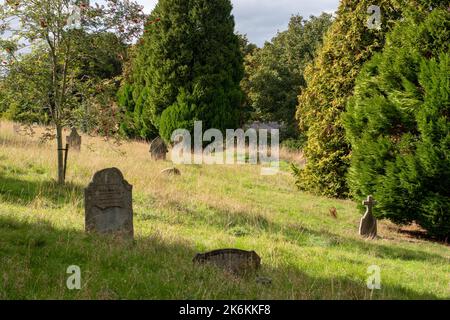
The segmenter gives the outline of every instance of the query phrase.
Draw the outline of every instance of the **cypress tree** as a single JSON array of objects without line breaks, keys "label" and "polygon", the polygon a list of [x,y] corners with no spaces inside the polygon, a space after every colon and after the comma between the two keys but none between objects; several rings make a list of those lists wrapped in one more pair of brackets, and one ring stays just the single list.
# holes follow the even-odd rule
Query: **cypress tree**
[{"label": "cypress tree", "polygon": [[[383,48],[386,34],[402,16],[402,11],[411,5],[417,10],[428,10],[428,1],[399,0],[341,0],[336,19],[325,37],[323,46],[314,62],[307,68],[305,75],[307,86],[300,95],[296,116],[299,122],[301,132],[305,133],[307,137],[307,143],[304,151],[307,161],[305,168],[295,171],[298,188],[322,195],[336,197],[347,197],[349,189],[346,180],[346,175],[349,165],[350,146],[345,138],[345,133],[340,116],[345,110],[348,99],[353,93],[355,79],[359,73],[363,64]],[[381,8],[382,26],[378,29],[369,29],[367,21],[370,16],[367,9],[374,4]]]},{"label": "cypress tree", "polygon": [[446,8],[437,8],[430,12],[409,12],[407,18],[388,35],[386,48],[365,65],[356,83],[355,94],[350,100],[347,111],[343,117],[348,139],[353,148],[348,179],[354,197],[360,200],[368,194],[373,194],[378,201],[377,212],[379,218],[387,218],[398,224],[417,222],[432,235],[445,238],[450,235],[450,58],[449,50],[450,38],[450,14]]},{"label": "cypress tree", "polygon": [[[150,129],[154,127],[165,140],[169,141],[173,131],[180,128],[191,129],[195,120],[202,120],[205,128],[215,128],[219,129],[234,128],[238,125],[242,93],[239,85],[243,75],[243,61],[238,38],[234,33],[234,18],[231,14],[232,6],[230,0],[160,0],[149,18],[143,38],[137,49],[137,56],[132,68],[132,89],[122,89],[122,106],[129,106],[129,110],[134,114],[133,121],[138,123],[139,135],[150,139],[154,131]],[[132,104],[126,98],[131,96]]]}]

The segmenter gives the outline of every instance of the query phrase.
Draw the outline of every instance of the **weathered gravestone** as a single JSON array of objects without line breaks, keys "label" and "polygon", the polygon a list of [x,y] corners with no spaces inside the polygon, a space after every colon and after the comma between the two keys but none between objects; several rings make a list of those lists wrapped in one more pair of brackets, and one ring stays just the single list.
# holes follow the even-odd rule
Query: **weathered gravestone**
[{"label": "weathered gravestone", "polygon": [[221,249],[202,254],[198,254],[194,257],[193,261],[194,263],[203,264],[209,263],[226,270],[235,273],[245,273],[249,271],[254,271],[260,268],[261,263],[261,259],[256,252],[252,251],[247,251],[236,249]]},{"label": "weathered gravestone", "polygon": [[85,227],[87,232],[94,232],[104,234],[115,234],[133,237],[134,233],[133,228],[132,189],[132,187],[124,178],[120,170],[116,168],[111,168],[97,172],[94,176],[92,181],[85,190]]},{"label": "weathered gravestone", "polygon": [[77,128],[72,128],[71,131],[70,135],[66,137],[66,141],[70,148],[75,150],[80,151],[81,147],[81,137],[78,133],[76,129]]},{"label": "weathered gravestone", "polygon": [[150,143],[150,150],[151,158],[155,160],[166,160],[166,156],[168,151],[168,149],[164,141],[159,137],[155,139]]},{"label": "weathered gravestone", "polygon": [[368,196],[367,200],[363,201],[363,206],[364,204],[367,208],[365,215],[362,218],[360,223],[359,234],[364,237],[371,238],[376,238],[377,234],[377,221],[375,217],[373,215],[373,208],[377,203],[372,196]]}]

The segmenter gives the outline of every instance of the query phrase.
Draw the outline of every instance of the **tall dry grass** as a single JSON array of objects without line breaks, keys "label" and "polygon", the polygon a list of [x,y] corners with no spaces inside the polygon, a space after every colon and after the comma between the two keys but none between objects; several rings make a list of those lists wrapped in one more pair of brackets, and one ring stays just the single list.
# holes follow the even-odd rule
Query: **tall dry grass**
[{"label": "tall dry grass", "polygon": [[[352,201],[323,198],[300,192],[295,188],[294,179],[289,173],[267,176],[261,175],[261,165],[177,165],[182,174],[178,178],[160,174],[161,170],[174,165],[171,161],[152,161],[148,144],[141,141],[128,141],[118,145],[102,138],[83,135],[81,152],[69,151],[66,187],[55,184],[57,157],[55,140],[41,141],[40,137],[47,132],[46,128],[34,127],[34,135],[16,134],[13,123],[0,121],[0,270],[2,279],[8,279],[0,289],[0,298],[64,298],[99,299],[117,298],[284,299],[298,299],[441,298],[446,296],[449,252],[445,246],[411,238],[396,232],[384,221],[380,222],[380,239],[373,242],[364,241],[356,234],[361,215]],[[90,182],[95,172],[108,167],[118,167],[133,186],[135,244],[131,247],[111,239],[88,237],[84,232],[83,190]],[[263,266],[260,275],[273,278],[273,286],[263,288],[251,278],[239,279],[210,269],[202,270],[192,269],[191,259],[195,253],[226,247],[233,247],[257,251],[262,258]],[[68,263],[82,265],[87,282],[80,293],[68,292],[65,286],[65,269]],[[365,286],[367,267],[373,264],[382,266],[384,288],[373,295]],[[329,215],[330,206],[337,209],[337,220]],[[302,155],[298,154],[291,157],[300,161]]]}]

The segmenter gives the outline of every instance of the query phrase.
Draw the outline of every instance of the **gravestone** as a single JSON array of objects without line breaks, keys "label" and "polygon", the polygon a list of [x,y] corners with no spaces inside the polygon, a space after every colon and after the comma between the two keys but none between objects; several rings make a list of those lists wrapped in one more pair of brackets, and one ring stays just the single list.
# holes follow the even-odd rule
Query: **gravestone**
[{"label": "gravestone", "polygon": [[256,282],[263,285],[271,285],[272,283],[272,279],[268,277],[257,277]]},{"label": "gravestone", "polygon": [[177,176],[181,175],[181,174],[180,170],[174,167],[172,168],[168,168],[161,171],[160,174],[163,174],[171,176],[175,175]]},{"label": "gravestone", "polygon": [[70,135],[66,137],[66,141],[70,148],[75,150],[80,151],[81,147],[81,137],[78,133],[76,129],[77,128],[72,128],[71,131]]},{"label": "gravestone", "polygon": [[364,237],[371,238],[376,238],[377,234],[377,221],[375,217],[373,215],[373,208],[377,203],[372,196],[368,196],[367,200],[363,201],[363,206],[364,204],[367,208],[365,215],[362,218],[360,223],[359,234]]},{"label": "gravestone", "polygon": [[250,271],[254,271],[260,268],[261,263],[261,259],[256,252],[252,251],[247,251],[236,249],[221,249],[202,254],[198,254],[194,257],[193,261],[194,263],[203,264],[209,263],[216,266],[231,272],[236,273],[244,273]]},{"label": "gravestone", "polygon": [[132,187],[124,178],[120,170],[116,168],[111,168],[97,172],[94,176],[92,181],[85,190],[85,227],[87,232],[94,232],[102,234],[115,234],[133,237],[134,233],[133,228],[132,189]]},{"label": "gravestone", "polygon": [[159,137],[155,139],[150,143],[150,150],[151,158],[155,160],[166,160],[166,156],[168,151],[168,149],[164,141]]}]

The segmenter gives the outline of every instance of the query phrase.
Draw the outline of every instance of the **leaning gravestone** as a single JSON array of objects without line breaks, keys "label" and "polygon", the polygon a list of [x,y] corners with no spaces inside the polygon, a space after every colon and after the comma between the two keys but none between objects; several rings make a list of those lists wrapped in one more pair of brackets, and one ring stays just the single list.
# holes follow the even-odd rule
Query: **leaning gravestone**
[{"label": "leaning gravestone", "polygon": [[150,143],[150,150],[151,158],[155,160],[166,160],[166,156],[168,151],[168,149],[164,141],[159,137],[155,139]]},{"label": "leaning gravestone", "polygon": [[80,151],[81,147],[81,137],[78,133],[76,129],[77,128],[72,128],[70,135],[66,137],[67,144],[69,145],[70,149],[74,149],[75,150]]},{"label": "leaning gravestone", "polygon": [[368,196],[367,200],[363,202],[363,206],[364,204],[367,208],[366,212],[362,219],[360,223],[359,234],[364,237],[371,238],[376,238],[377,234],[377,221],[372,212],[374,207],[377,203],[372,196]]},{"label": "leaning gravestone", "polygon": [[132,193],[132,187],[124,178],[119,169],[115,168],[111,168],[97,172],[94,176],[92,181],[85,190],[85,227],[87,232],[94,232],[104,234],[114,234],[134,237],[133,224]]},{"label": "leaning gravestone", "polygon": [[209,263],[226,270],[235,273],[244,273],[249,271],[253,271],[259,269],[261,265],[261,259],[256,252],[252,251],[247,251],[236,249],[221,249],[202,254],[198,254],[194,257],[193,261],[194,263],[203,264]]}]

